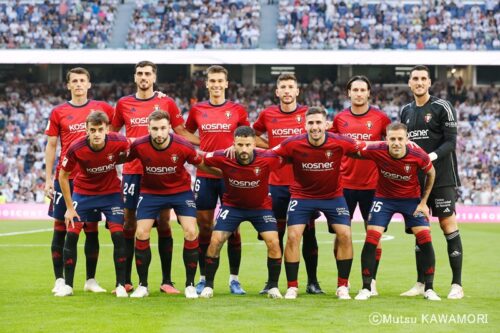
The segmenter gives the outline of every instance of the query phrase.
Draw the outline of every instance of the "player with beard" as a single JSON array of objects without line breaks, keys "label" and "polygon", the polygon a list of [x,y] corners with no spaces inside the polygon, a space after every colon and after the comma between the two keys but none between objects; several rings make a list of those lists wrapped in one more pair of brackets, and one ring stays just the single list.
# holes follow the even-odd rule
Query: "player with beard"
[{"label": "player with beard", "polygon": [[[258,136],[266,133],[271,148],[276,146],[291,136],[303,134],[305,130],[304,127],[305,117],[308,107],[297,103],[299,92],[297,78],[292,74],[281,74],[277,80],[276,95],[279,99],[279,105],[272,105],[262,111],[253,126]],[[270,172],[269,185],[269,190],[271,194],[273,211],[278,223],[278,231],[280,239],[280,246],[283,253],[283,240],[286,229],[286,218],[287,210],[290,200],[290,186],[293,182],[293,170],[291,164],[285,164],[282,168]],[[313,217],[310,222],[305,228],[303,236],[302,252],[308,277],[306,292],[310,294],[324,294],[319,284],[317,277],[318,255],[318,246],[315,231],[315,223]],[[267,284],[260,293],[265,294],[269,288]]]},{"label": "player with beard", "polygon": [[[118,100],[114,117],[112,121],[112,130],[118,131],[125,125],[126,137],[132,141],[136,138],[148,134],[148,115],[157,110],[163,110],[169,113],[172,128],[175,133],[184,137],[193,144],[199,144],[198,138],[187,131],[184,126],[184,121],[180,112],[173,99],[166,97],[159,97],[154,88],[157,76],[157,66],[149,61],[141,61],[135,65],[134,79],[137,90],[135,94],[123,97]],[[127,268],[125,288],[129,291],[133,290],[131,279],[131,272],[135,246],[134,241],[137,226],[136,211],[139,197],[142,172],[142,167],[139,160],[124,164],[123,173],[123,191],[125,203],[124,227],[126,242]],[[160,290],[168,294],[175,294],[179,293],[171,280],[171,267],[173,243],[169,222],[170,218],[170,210],[164,210],[157,220],[158,242],[158,250],[160,255],[163,277]]]},{"label": "player with beard", "polygon": [[[408,84],[414,96],[414,101],[404,106],[400,114],[401,122],[408,127],[409,138],[427,152],[436,170],[436,180],[427,203],[431,210],[433,216],[437,216],[446,240],[450,266],[452,271],[451,289],[448,295],[448,299],[462,299],[464,295],[461,280],[463,253],[462,244],[455,213],[456,190],[460,185],[457,167],[456,145],[457,141],[457,117],[456,112],[450,102],[430,95],[429,90],[431,86],[430,70],[425,66],[416,66],[411,69]],[[422,253],[418,243],[415,248],[418,275],[417,282],[414,287],[401,295],[405,296],[415,296],[424,294],[424,271],[422,263]],[[420,174],[421,186],[423,186],[423,175]]]}]

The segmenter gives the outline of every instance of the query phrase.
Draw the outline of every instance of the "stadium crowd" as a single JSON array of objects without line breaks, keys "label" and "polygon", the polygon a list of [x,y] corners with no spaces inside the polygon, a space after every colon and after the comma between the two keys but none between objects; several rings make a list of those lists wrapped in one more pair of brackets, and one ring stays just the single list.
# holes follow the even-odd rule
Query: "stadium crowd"
[{"label": "stadium crowd", "polygon": [[200,0],[188,1],[160,1],[156,3],[136,0],[137,6],[132,19],[125,48],[133,49],[248,49],[257,47],[260,34],[260,2],[256,0],[225,1],[219,0],[204,1]]},{"label": "stadium crowd", "polygon": [[329,1],[305,0],[279,0],[279,22],[277,28],[278,47],[288,49],[402,49],[419,50],[423,49],[436,50],[500,50],[500,3],[495,0],[488,0],[481,4],[466,4],[461,0],[425,0],[418,4],[401,1],[395,2],[381,1],[377,2],[337,0]]},{"label": "stadium crowd", "polygon": [[[0,91],[0,189],[7,202],[44,202],[44,155],[46,139],[44,132],[50,112],[54,106],[67,100],[67,91],[63,85],[27,84],[16,80],[3,85]],[[497,138],[500,130],[500,95],[494,87],[483,88],[457,87],[451,84],[437,82],[433,86],[432,93],[439,97],[448,99],[454,104],[459,116],[459,137],[457,145],[457,153],[459,161],[459,170],[462,183],[459,202],[466,204],[485,205],[500,205],[500,158]],[[349,105],[349,99],[345,95],[342,87],[334,84],[328,80],[321,81],[317,79],[301,86],[301,104],[324,106],[331,117],[338,112]],[[227,91],[227,98],[246,105],[250,121],[255,121],[260,111],[270,105],[276,103],[273,85],[263,84],[251,88],[232,82]],[[203,83],[199,78],[174,83],[160,84],[157,89],[165,92],[175,100],[186,118],[191,104],[207,98]],[[382,108],[392,120],[396,120],[401,106],[411,101],[412,96],[406,87],[386,87],[376,85],[372,87],[371,98],[372,104]],[[134,87],[128,84],[113,83],[108,85],[95,85],[92,91],[92,98],[107,101],[113,105],[119,97],[133,93]]]},{"label": "stadium crowd", "polygon": [[58,1],[48,0],[39,3],[33,2],[23,2],[19,1],[9,1],[0,3],[0,48],[10,49],[102,49],[106,47],[112,31],[118,0],[91,1],[69,0]]}]

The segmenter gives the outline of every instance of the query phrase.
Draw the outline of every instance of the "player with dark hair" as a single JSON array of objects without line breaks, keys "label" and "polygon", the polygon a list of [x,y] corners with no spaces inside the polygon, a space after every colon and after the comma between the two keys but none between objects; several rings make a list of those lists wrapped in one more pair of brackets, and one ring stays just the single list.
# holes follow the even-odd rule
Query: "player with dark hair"
[{"label": "player with dark hair", "polygon": [[[463,250],[455,213],[456,189],[460,184],[457,167],[456,147],[457,139],[457,117],[456,112],[450,102],[430,95],[429,90],[432,84],[429,69],[425,66],[415,66],[410,72],[410,76],[408,84],[414,96],[414,101],[404,106],[400,113],[401,122],[407,126],[409,138],[427,152],[436,170],[436,180],[427,204],[430,208],[432,215],[438,217],[440,225],[447,242],[447,248],[452,274],[451,290],[448,295],[448,299],[460,299],[464,297],[461,281]],[[416,296],[424,293],[424,270],[422,264],[422,254],[420,246],[417,244],[415,249],[418,275],[417,282],[414,287],[401,295],[405,296]],[[422,174],[420,174],[421,186],[423,183]]]},{"label": "player with dark hair", "polygon": [[[337,114],[333,121],[331,132],[346,136],[356,140],[371,141],[381,141],[385,135],[386,126],[392,122],[385,113],[369,104],[371,88],[371,84],[368,78],[360,75],[356,75],[351,78],[346,85],[346,92],[351,101],[351,106]],[[341,169],[343,189],[343,193],[349,208],[351,220],[358,205],[366,227],[370,210],[375,192],[378,176],[376,166],[374,162],[369,160],[363,160],[344,157],[342,161]],[[372,281],[371,291],[373,296],[377,295],[376,284],[375,280],[378,267],[382,252],[381,242],[379,242],[376,252],[376,263]],[[337,242],[335,242],[334,251],[336,252],[337,246]]]},{"label": "player with dark hair", "polygon": [[184,233],[184,243],[183,256],[186,273],[185,296],[189,298],[198,298],[194,285],[194,279],[198,262],[198,234],[196,224],[196,209],[193,192],[191,191],[190,182],[191,178],[184,166],[185,162],[195,165],[201,164],[202,160],[191,144],[179,136],[170,133],[170,118],[168,113],[160,110],[152,112],[148,119],[148,127],[149,135],[137,138],[131,145],[128,161],[140,159],[143,169],[139,202],[137,208],[137,226],[135,248],[136,265],[140,283],[130,297],[144,297],[149,295],[148,284],[148,271],[151,260],[150,237],[150,232],[155,219],[160,213],[173,208]]},{"label": "player with dark hair", "polygon": [[213,297],[214,279],[219,263],[220,251],[223,245],[243,221],[250,221],[265,242],[267,249],[268,284],[269,288],[267,293],[270,298],[283,298],[278,288],[278,282],[281,269],[282,254],[279,244],[276,219],[273,215],[271,199],[268,195],[268,181],[270,171],[280,167],[282,160],[274,152],[256,150],[256,135],[253,129],[247,126],[241,126],[234,131],[234,142],[235,158],[226,157],[222,149],[206,155],[204,160],[205,166],[219,168],[222,172],[226,190],[223,196],[220,209],[205,259],[206,277],[206,284],[199,297],[208,298]]},{"label": "player with dark hair", "polygon": [[[77,257],[77,244],[80,232],[84,226],[94,223],[89,218],[96,212],[105,214],[114,247],[114,258],[116,277],[116,297],[128,297],[125,287],[125,241],[123,231],[123,201],[121,193],[121,186],[116,169],[116,165],[123,163],[127,155],[129,146],[127,139],[121,134],[109,133],[109,119],[105,113],[100,111],[92,111],[86,119],[86,131],[87,135],[76,140],[71,144],[63,159],[59,176],[60,186],[67,209],[64,216],[67,229],[63,258],[64,264],[65,285],[58,290],[55,296],[69,296],[73,294],[73,283]],[[69,180],[70,175],[78,164],[79,172],[74,180],[74,191],[71,195]]]},{"label": "player with dark hair", "polygon": [[[45,153],[45,170],[46,174],[45,193],[51,200],[49,215],[54,218],[54,230],[51,248],[53,267],[56,280],[52,292],[56,293],[60,287],[65,286],[63,272],[63,248],[67,230],[64,221],[64,214],[66,210],[65,202],[62,198],[62,194],[58,178],[61,167],[62,158],[66,153],[71,143],[77,139],[85,135],[85,122],[86,118],[92,110],[99,110],[104,112],[111,118],[114,112],[114,108],[103,101],[88,100],[88,91],[91,87],[90,74],[85,68],[77,67],[69,70],[66,74],[66,87],[71,93],[71,100],[57,106],[52,110],[46,130],[47,142]],[[99,254],[98,223],[87,224],[84,230],[86,235],[85,247],[87,278],[84,287],[84,291],[105,292],[95,279],[96,268]],[[61,150],[54,178],[53,171],[56,154],[58,137],[60,140]],[[78,172],[76,168],[69,178],[71,192],[73,187],[73,180]],[[100,214],[89,217],[90,221],[100,221]]]},{"label": "player with dark hair", "polygon": [[318,107],[310,107],[306,113],[305,123],[306,133],[301,135],[289,138],[273,149],[276,153],[286,159],[290,159],[293,165],[294,181],[290,187],[291,197],[290,203],[288,208],[287,227],[288,236],[285,251],[285,266],[288,283],[288,288],[285,298],[290,299],[298,298],[299,247],[305,225],[317,211],[323,212],[327,219],[328,224],[332,226],[336,234],[339,243],[336,258],[338,272],[337,295],[339,299],[350,299],[348,287],[348,280],[352,264],[353,254],[349,211],[345,200],[342,194],[342,188],[340,180],[340,167],[342,156],[355,153],[359,150],[358,142],[350,138],[326,132],[326,111]]},{"label": "player with dark hair", "polygon": [[[270,147],[275,147],[287,138],[304,133],[305,115],[308,107],[297,103],[299,92],[297,78],[292,74],[281,74],[277,79],[277,84],[275,93],[279,100],[279,105],[272,105],[260,112],[258,118],[253,126],[258,137],[266,132]],[[280,246],[283,253],[283,240],[286,229],[286,214],[290,199],[290,186],[293,182],[293,172],[291,164],[285,164],[284,166],[270,173],[269,184],[269,190],[271,194],[273,206],[273,212],[278,222],[278,231],[280,239]],[[318,255],[318,246],[315,233],[314,216],[305,228],[303,236],[302,252],[308,277],[306,292],[312,294],[324,294],[319,284],[317,277]],[[263,294],[268,291],[267,284],[261,292]]]},{"label": "player with dark hair", "polygon": [[[157,66],[149,61],[141,61],[135,65],[134,79],[137,89],[136,94],[120,98],[117,103],[115,115],[112,121],[112,129],[118,131],[125,125],[127,138],[133,140],[138,137],[148,135],[148,115],[157,110],[163,110],[169,113],[171,126],[174,132],[184,137],[195,145],[199,143],[198,138],[186,130],[181,113],[173,99],[165,96],[160,98],[154,90],[154,86],[157,76]],[[137,224],[136,215],[136,209],[139,198],[142,167],[139,160],[124,164],[123,173],[123,191],[125,202],[124,229],[126,241],[127,264],[126,287],[127,291],[133,290],[131,279],[131,272],[134,253],[134,241]],[[175,294],[179,293],[171,280],[171,267],[173,243],[169,222],[170,218],[170,211],[166,210],[159,216],[157,223],[158,239],[158,249],[160,256],[163,276],[160,291],[170,294]]]},{"label": "player with dark hair", "polygon": [[[225,149],[233,143],[233,133],[238,126],[249,125],[245,108],[241,105],[225,99],[225,91],[228,87],[228,71],[222,66],[214,65],[207,69],[206,87],[209,95],[209,100],[198,103],[191,107],[185,127],[194,134],[198,130],[200,141],[200,149],[205,152],[212,152],[219,149]],[[213,226],[214,210],[217,204],[218,199],[222,199],[224,191],[224,183],[222,179],[198,169],[194,188],[197,211],[197,220],[199,228],[199,238],[200,254],[199,258],[200,272],[200,280],[196,286],[197,293],[201,293],[205,285],[205,254],[209,245]],[[229,285],[231,293],[239,295],[245,294],[238,279],[241,257],[241,237],[239,231],[235,230],[234,234],[229,237],[227,250],[229,259],[230,272]]]},{"label": "player with dark hair", "polygon": [[[425,288],[424,297],[429,300],[441,300],[433,289],[433,284],[435,265],[435,255],[431,238],[429,220],[429,210],[426,204],[435,179],[435,171],[427,153],[417,146],[412,147],[408,145],[407,127],[403,124],[395,122],[387,127],[387,142],[370,145],[358,153],[362,157],[372,160],[376,163],[379,174],[375,196],[369,218],[366,238],[362,252],[361,260],[363,287],[354,299],[361,300],[366,300],[371,297],[371,282],[375,268],[376,255],[375,251],[383,232],[387,229],[393,214],[398,213],[403,215],[407,232],[414,234],[418,245],[422,252],[422,261],[424,270]],[[424,191],[421,197],[418,175],[420,169],[426,176]]]}]

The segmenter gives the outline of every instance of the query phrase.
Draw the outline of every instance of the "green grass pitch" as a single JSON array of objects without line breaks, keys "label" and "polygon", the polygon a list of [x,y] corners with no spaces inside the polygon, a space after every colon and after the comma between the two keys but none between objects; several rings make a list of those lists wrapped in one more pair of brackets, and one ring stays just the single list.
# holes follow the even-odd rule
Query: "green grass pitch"
[{"label": "green grass pitch", "polygon": [[[332,253],[332,235],[328,234],[324,223],[317,223],[317,235],[320,247],[318,277],[327,295],[313,296],[305,294],[306,275],[304,265],[299,268],[300,297],[296,300],[272,300],[258,294],[267,277],[265,245],[256,239],[256,233],[248,222],[242,224],[243,253],[240,280],[248,294],[244,296],[234,296],[229,293],[227,255],[224,247],[215,283],[215,295],[213,299],[186,300],[182,294],[174,296],[159,293],[160,268],[156,245],[156,231],[152,232],[153,258],[150,270],[150,297],[143,299],[118,299],[110,294],[92,294],[83,292],[85,273],[83,248],[84,236],[80,237],[78,262],[75,280],[75,293],[74,297],[60,298],[52,297],[53,275],[50,256],[51,222],[22,222],[0,221],[0,332],[251,332],[394,332],[398,331],[415,332],[427,330],[431,332],[500,332],[500,224],[462,224],[460,228],[464,246],[464,263],[463,280],[466,296],[464,300],[454,301],[446,299],[451,278],[444,237],[436,224],[432,225],[434,245],[437,257],[435,289],[444,300],[434,303],[420,298],[405,298],[398,296],[415,282],[414,237],[404,234],[402,223],[392,223],[387,234],[395,238],[383,242],[383,254],[377,282],[380,295],[367,301],[340,301],[335,298],[336,268]],[[111,241],[108,231],[100,227],[101,250],[96,278],[107,291],[113,290],[114,278]],[[353,223],[354,261],[351,273],[351,297],[355,296],[360,286],[360,256],[364,234],[362,223]],[[174,231],[173,279],[181,291],[184,284],[184,271],[182,261],[182,235],[179,225],[172,223]],[[286,290],[285,272],[283,267],[279,286],[283,294]]]}]

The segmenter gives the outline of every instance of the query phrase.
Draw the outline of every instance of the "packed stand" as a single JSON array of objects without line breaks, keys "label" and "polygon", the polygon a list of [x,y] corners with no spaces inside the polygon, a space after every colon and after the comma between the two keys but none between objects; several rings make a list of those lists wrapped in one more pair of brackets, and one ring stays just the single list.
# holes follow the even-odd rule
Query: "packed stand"
[{"label": "packed stand", "polygon": [[278,47],[284,49],[357,49],[361,50],[376,49],[443,50],[500,50],[500,3],[495,0],[488,0],[480,4],[466,4],[461,0],[426,0],[418,4],[403,1],[388,3],[382,1],[375,4],[364,1],[346,0],[319,1],[315,0],[279,0],[279,22],[277,28]]},{"label": "packed stand", "polygon": [[[63,85],[26,84],[14,81],[0,88],[0,190],[8,202],[44,202],[44,155],[46,140],[44,132],[52,107],[65,101],[69,94]],[[439,97],[450,100],[455,106],[460,119],[457,152],[462,186],[459,191],[460,203],[479,205],[500,205],[500,151],[497,138],[500,134],[500,94],[495,87],[482,88],[458,87],[452,83],[436,82],[433,86],[431,93]],[[349,100],[345,95],[342,87],[335,85],[330,81],[317,79],[308,84],[302,84],[299,101],[308,105],[322,105],[327,109],[330,118],[349,105]],[[269,105],[277,103],[274,93],[275,86],[271,84],[260,84],[252,88],[231,82],[227,91],[227,98],[247,106],[250,121],[255,121],[259,112]],[[171,83],[161,84],[156,88],[165,92],[174,99],[186,118],[191,105],[208,97],[202,76],[198,78]],[[373,85],[371,95],[372,104],[384,110],[392,120],[396,120],[401,106],[413,100],[408,87],[395,87],[387,88],[380,85]],[[92,98],[106,101],[113,105],[122,96],[135,93],[134,84],[112,83],[104,85],[95,85],[91,92]]]},{"label": "packed stand", "polygon": [[69,0],[58,1],[48,0],[36,2],[19,0],[15,2],[6,2],[0,3],[0,48],[8,49],[106,49],[112,31],[115,13],[117,8],[118,0],[99,0],[91,1]]},{"label": "packed stand", "polygon": [[129,49],[250,49],[257,48],[260,35],[260,2],[256,0],[221,0],[165,1],[161,0],[157,2],[136,0],[137,7],[133,15],[125,47]]}]

